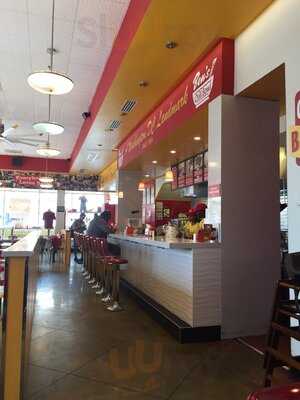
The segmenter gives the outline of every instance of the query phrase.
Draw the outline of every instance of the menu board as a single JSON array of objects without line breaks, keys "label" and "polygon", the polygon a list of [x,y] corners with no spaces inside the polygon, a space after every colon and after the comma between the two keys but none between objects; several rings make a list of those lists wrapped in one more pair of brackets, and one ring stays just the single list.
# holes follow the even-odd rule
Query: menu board
[{"label": "menu board", "polygon": [[182,188],[185,187],[185,161],[178,163],[178,188]]},{"label": "menu board", "polygon": [[176,190],[178,188],[182,188],[190,186],[204,182],[208,180],[208,151],[200,153],[195,156],[191,158],[181,162],[171,167],[174,179],[172,183],[172,190]]},{"label": "menu board", "polygon": [[178,187],[178,169],[177,165],[173,166],[171,168],[173,175],[172,190],[176,190]]},{"label": "menu board", "polygon": [[208,181],[208,151],[205,151],[203,154],[203,175],[204,181]]},{"label": "menu board", "polygon": [[203,153],[199,153],[201,154],[196,155],[194,159],[194,184],[203,182]]},{"label": "menu board", "polygon": [[192,186],[194,183],[194,158],[191,158],[185,161],[185,171],[186,175],[185,180],[185,185],[188,186]]}]

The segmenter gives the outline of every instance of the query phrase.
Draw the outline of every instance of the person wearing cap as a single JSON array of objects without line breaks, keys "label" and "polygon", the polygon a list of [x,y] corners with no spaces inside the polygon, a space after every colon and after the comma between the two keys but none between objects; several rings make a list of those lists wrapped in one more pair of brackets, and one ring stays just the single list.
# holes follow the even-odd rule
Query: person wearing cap
[{"label": "person wearing cap", "polygon": [[190,209],[188,214],[189,216],[189,220],[186,224],[184,229],[185,233],[185,236],[190,239],[194,237],[193,236],[195,233],[197,235],[199,231],[204,229],[204,220],[206,205],[202,203],[198,203],[194,208]]}]

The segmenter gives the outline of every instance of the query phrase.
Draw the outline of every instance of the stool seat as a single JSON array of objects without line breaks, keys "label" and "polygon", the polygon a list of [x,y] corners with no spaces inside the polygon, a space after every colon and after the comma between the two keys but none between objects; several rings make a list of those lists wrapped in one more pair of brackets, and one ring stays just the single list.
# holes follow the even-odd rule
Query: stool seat
[{"label": "stool seat", "polygon": [[128,262],[128,260],[120,257],[112,257],[111,261],[108,263],[115,264],[127,264]]},{"label": "stool seat", "polygon": [[300,385],[299,383],[295,383],[295,384],[283,386],[273,387],[259,390],[253,393],[248,396],[247,400],[300,400]]}]

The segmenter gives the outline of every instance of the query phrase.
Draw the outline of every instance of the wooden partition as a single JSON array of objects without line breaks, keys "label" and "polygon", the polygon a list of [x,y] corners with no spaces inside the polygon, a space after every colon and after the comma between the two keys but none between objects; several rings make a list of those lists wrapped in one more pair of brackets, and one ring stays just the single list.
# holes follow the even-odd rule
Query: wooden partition
[{"label": "wooden partition", "polygon": [[68,269],[70,265],[71,249],[71,231],[69,230],[62,230],[61,233],[63,236],[62,248],[63,250],[63,265],[65,269]]},{"label": "wooden partition", "polygon": [[6,267],[4,297],[2,328],[2,359],[1,378],[2,382],[1,389],[1,399],[8,400],[19,400],[23,398],[23,385],[25,384],[30,347],[36,288],[36,283],[39,266],[40,240],[40,231],[34,231],[7,249],[3,252],[6,259]]}]

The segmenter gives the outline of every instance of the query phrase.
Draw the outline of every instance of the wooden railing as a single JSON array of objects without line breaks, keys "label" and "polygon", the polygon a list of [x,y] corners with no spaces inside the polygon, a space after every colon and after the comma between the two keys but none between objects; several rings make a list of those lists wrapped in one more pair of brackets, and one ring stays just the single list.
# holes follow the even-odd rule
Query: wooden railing
[{"label": "wooden railing", "polygon": [[5,257],[5,276],[4,297],[2,321],[2,361],[1,376],[2,380],[1,391],[1,399],[6,400],[20,400],[23,395],[22,391],[26,381],[27,369],[31,338],[35,299],[37,276],[39,268],[40,242],[40,231],[34,231],[2,252]]}]

